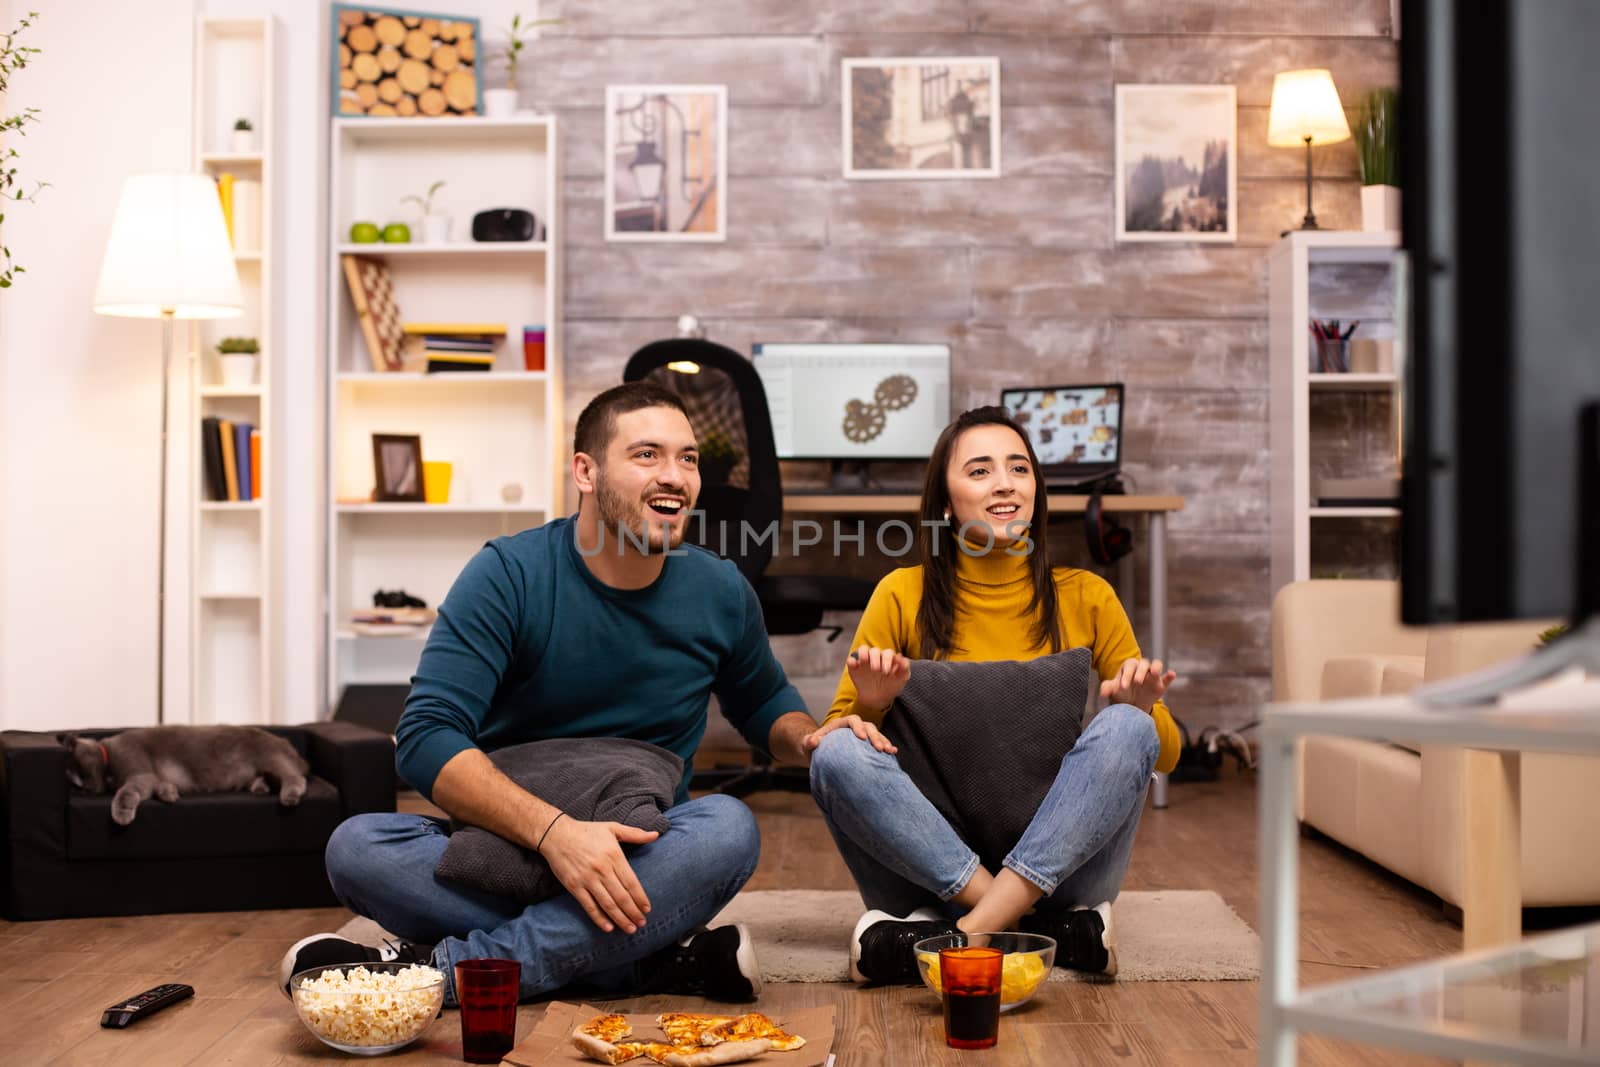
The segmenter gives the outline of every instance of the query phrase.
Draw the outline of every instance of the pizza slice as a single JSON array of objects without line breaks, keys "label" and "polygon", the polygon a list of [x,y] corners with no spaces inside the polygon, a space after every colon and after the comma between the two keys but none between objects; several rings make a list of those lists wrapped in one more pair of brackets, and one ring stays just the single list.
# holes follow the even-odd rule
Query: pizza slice
[{"label": "pizza slice", "polygon": [[762,1055],[771,1049],[771,1042],[764,1040],[730,1041],[712,1047],[650,1043],[646,1048],[646,1054],[664,1067],[713,1067],[747,1061]]},{"label": "pizza slice", "polygon": [[764,1039],[770,1042],[774,1051],[793,1051],[805,1045],[805,1038],[785,1032],[770,1018],[760,1013],[748,1013],[741,1016],[707,1028],[702,1034],[701,1041],[704,1045],[717,1045],[721,1043]]},{"label": "pizza slice", "polygon": [[678,1012],[669,1012],[658,1015],[656,1021],[658,1026],[667,1036],[671,1044],[678,1046],[701,1046],[703,1033],[710,1028],[734,1021],[735,1017],[731,1016]]},{"label": "pizza slice", "polygon": [[614,1065],[621,1064],[646,1053],[646,1042],[627,1042],[622,1040],[632,1034],[632,1028],[624,1016],[616,1013],[596,1017],[575,1029],[571,1037],[574,1046],[586,1056],[599,1062]]}]

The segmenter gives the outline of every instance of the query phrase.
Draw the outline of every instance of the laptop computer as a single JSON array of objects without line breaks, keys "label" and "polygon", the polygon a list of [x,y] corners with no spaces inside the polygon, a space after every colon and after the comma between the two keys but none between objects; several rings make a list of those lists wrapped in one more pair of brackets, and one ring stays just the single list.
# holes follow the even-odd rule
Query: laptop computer
[{"label": "laptop computer", "polygon": [[1120,470],[1122,433],[1123,383],[1091,384],[1007,388],[1001,392],[1000,402],[1026,430],[1039,461],[1041,480],[1049,490],[1079,489],[1094,481],[1109,480]]}]

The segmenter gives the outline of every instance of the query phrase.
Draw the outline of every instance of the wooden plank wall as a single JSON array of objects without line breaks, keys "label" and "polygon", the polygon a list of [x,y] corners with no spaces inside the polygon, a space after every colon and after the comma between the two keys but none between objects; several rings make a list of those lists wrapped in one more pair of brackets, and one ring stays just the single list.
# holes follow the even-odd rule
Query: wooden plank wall
[{"label": "wooden plank wall", "polygon": [[[1189,507],[1170,521],[1171,649],[1184,680],[1173,704],[1191,724],[1247,721],[1269,690],[1266,248],[1304,214],[1303,153],[1265,144],[1273,74],[1286,68],[1328,67],[1346,102],[1398,80],[1389,0],[883,0],[862,6],[843,0],[650,1],[547,0],[542,14],[563,19],[534,44],[522,75],[524,100],[563,119],[568,423],[595,392],[618,381],[629,353],[670,333],[677,314],[699,314],[713,339],[747,353],[753,340],[947,340],[954,348],[952,404],[992,403],[1004,383],[1118,379],[1128,383],[1127,467],[1139,490],[1184,493]],[[1003,178],[971,181],[849,182],[840,177],[840,60],[848,56],[995,55],[1001,60]],[[606,244],[602,227],[603,87],[648,82],[729,85],[728,240],[721,244]],[[1113,243],[1114,85],[1229,82],[1238,89],[1239,239],[1235,246]],[[1357,155],[1350,142],[1315,150],[1317,215],[1325,228],[1360,228]],[[783,644],[792,672],[836,674],[842,646]],[[1363,549],[1334,545],[1326,553],[1359,561]]]}]

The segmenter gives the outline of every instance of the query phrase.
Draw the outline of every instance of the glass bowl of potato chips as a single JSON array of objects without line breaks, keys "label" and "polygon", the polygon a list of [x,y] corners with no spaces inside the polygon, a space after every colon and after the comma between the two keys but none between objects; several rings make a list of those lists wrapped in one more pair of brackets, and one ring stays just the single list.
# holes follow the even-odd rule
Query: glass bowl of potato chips
[{"label": "glass bowl of potato chips", "polygon": [[1010,1011],[1031,999],[1048,976],[1053,965],[1057,942],[1048,936],[1017,932],[971,933],[957,932],[929,938],[916,942],[913,948],[923,982],[937,996],[942,996],[939,954],[941,949],[972,946],[996,948],[1003,952],[1001,987],[1001,1012]]}]

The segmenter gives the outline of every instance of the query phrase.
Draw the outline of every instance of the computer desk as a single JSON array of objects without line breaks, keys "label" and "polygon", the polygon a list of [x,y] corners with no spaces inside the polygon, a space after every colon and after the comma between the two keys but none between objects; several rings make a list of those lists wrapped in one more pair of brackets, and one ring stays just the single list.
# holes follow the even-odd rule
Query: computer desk
[{"label": "computer desk", "polygon": [[[1141,513],[1148,515],[1149,538],[1146,553],[1150,603],[1150,639],[1141,646],[1149,658],[1168,662],[1168,619],[1166,515],[1183,509],[1186,499],[1180,495],[1136,495],[1114,494],[1101,496],[1102,511],[1116,514]],[[790,491],[784,495],[784,514],[869,515],[895,516],[916,515],[921,499],[915,494],[809,494]],[[1051,516],[1082,516],[1090,499],[1088,495],[1052,495],[1049,500]],[[1119,560],[1117,576],[1118,595],[1126,606],[1134,603],[1135,573],[1131,554]],[[1158,774],[1151,794],[1155,808],[1167,807],[1167,776]]]}]

